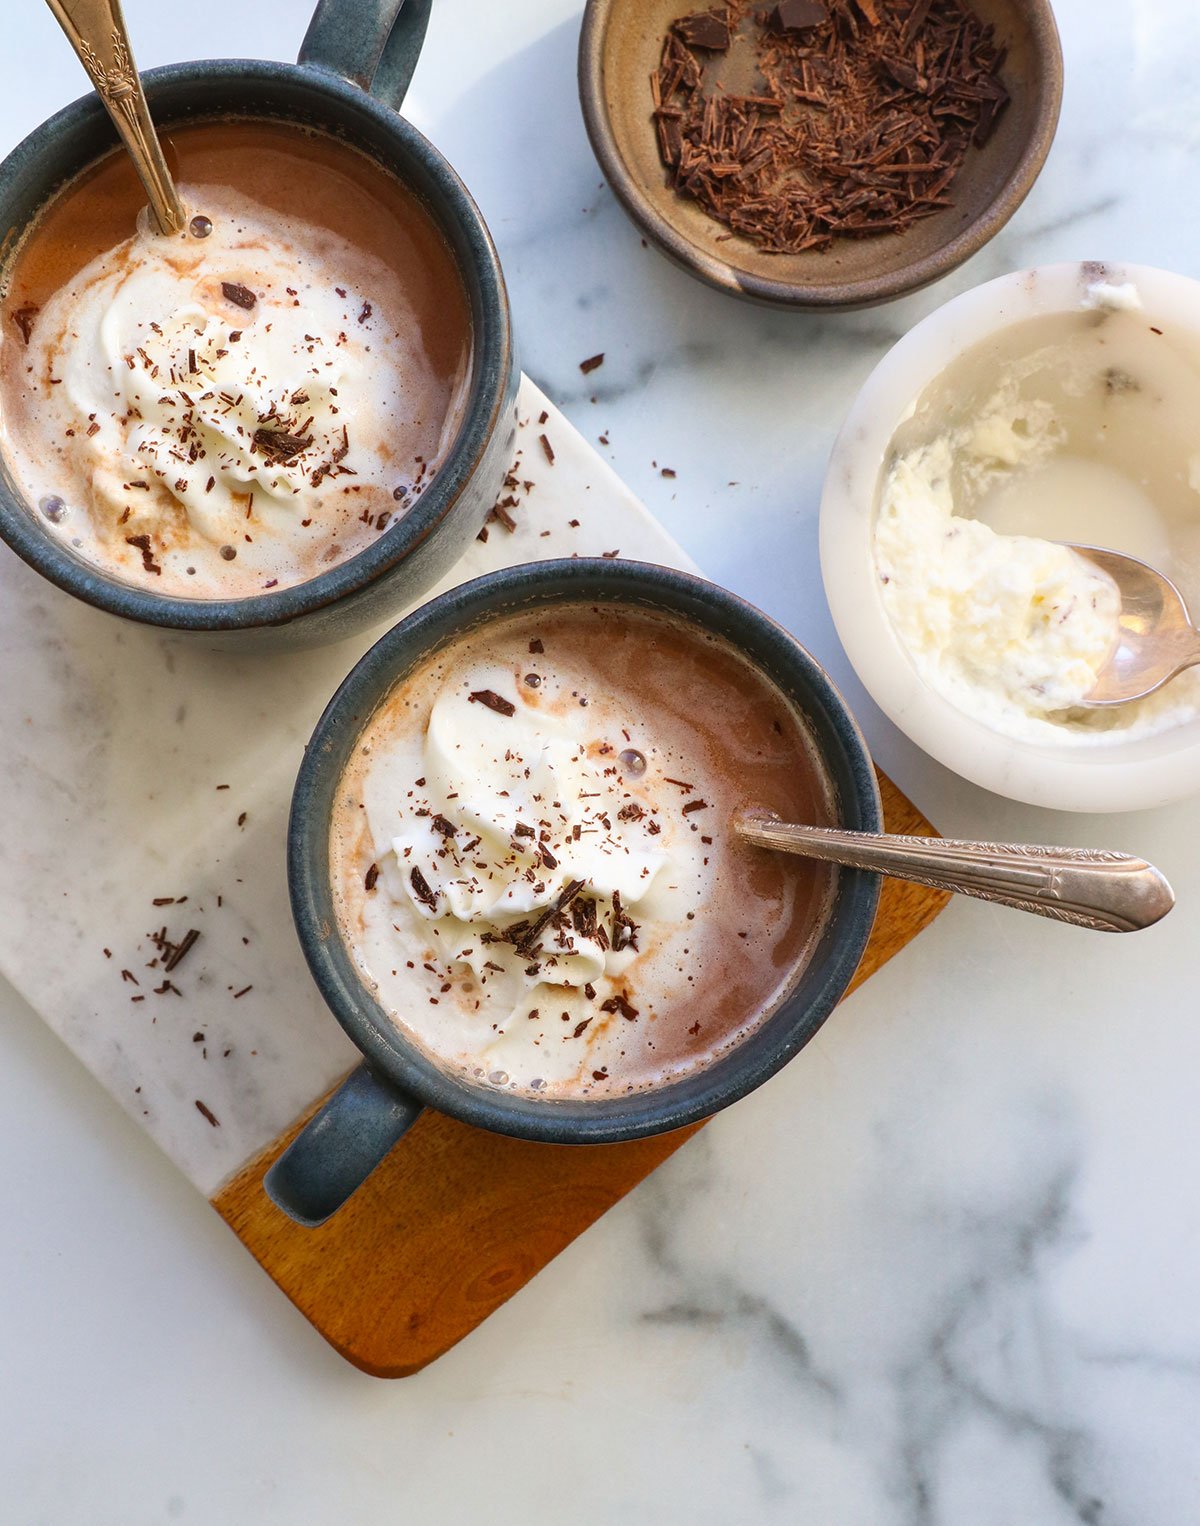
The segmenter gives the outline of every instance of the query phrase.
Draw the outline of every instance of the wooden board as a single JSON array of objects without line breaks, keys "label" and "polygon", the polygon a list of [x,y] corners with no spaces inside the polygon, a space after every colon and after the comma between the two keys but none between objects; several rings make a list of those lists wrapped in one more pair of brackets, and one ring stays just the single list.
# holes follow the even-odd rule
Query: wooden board
[{"label": "wooden board", "polygon": [[[324,1099],[319,1097],[293,1127],[218,1192],[212,1204],[283,1291],[344,1358],[376,1377],[403,1377],[419,1370],[456,1344],[703,1125],[652,1138],[612,1146],[554,1146],[517,1140],[474,1129],[428,1110],[343,1210],[319,1229],[299,1228],[269,1201],[262,1188],[262,1174]],[[920,887],[885,879],[875,927],[850,990],[862,983],[936,917],[949,897]],[[930,833],[934,830],[890,780],[880,775],[886,825],[889,831]]]}]

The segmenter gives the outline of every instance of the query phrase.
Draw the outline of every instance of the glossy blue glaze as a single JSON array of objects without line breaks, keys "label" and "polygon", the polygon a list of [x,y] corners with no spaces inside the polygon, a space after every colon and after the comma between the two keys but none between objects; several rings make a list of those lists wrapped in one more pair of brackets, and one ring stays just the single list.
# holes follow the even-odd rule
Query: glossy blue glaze
[{"label": "glossy blue glaze", "polygon": [[[168,66],[143,75],[152,115],[163,132],[187,122],[229,116],[288,120],[331,132],[368,154],[418,194],[453,249],[467,289],[475,341],[464,424],[441,470],[410,511],[366,550],[304,584],[238,600],[210,601],[173,598],[111,578],[49,533],[0,460],[0,537],[46,578],[86,602],[138,622],[202,635],[212,644],[268,649],[310,646],[343,638],[410,604],[445,574],[477,533],[513,459],[518,372],[506,288],[492,239],[473,200],[445,158],[398,113],[424,34],[430,0],[321,0],[304,44],[302,65],[250,60],[215,60]],[[0,165],[0,262],[10,259],[20,237],[55,190],[117,144],[116,132],[95,93],[77,100],[36,129]],[[342,77],[343,68],[376,93]]]},{"label": "glossy blue glaze", "polygon": [[737,1046],[698,1073],[645,1092],[605,1099],[541,1100],[504,1091],[440,1068],[394,1024],[361,981],[353,958],[338,934],[329,874],[329,825],[337,786],[361,731],[397,681],[443,645],[496,616],[565,604],[615,602],[662,611],[724,637],[751,659],[802,713],[832,783],[840,825],[859,830],[880,831],[881,811],[874,769],[858,727],[825,672],[788,632],[737,596],[688,574],[645,564],[591,558],[532,563],[487,575],[434,599],[392,629],[364,656],[339,688],[317,726],[298,774],[289,824],[288,871],[295,923],[312,973],[334,1015],[365,1056],[370,1084],[356,1071],[352,1107],[335,1098],[309,1128],[320,1127],[322,1150],[312,1149],[306,1131],[268,1174],[267,1188],[278,1204],[302,1222],[320,1222],[341,1188],[359,1183],[381,1159],[395,1136],[366,1123],[369,1113],[408,1098],[414,1118],[423,1103],[487,1130],[558,1144],[609,1143],[678,1129],[715,1113],[763,1083],[810,1040],[846,989],[868,940],[878,898],[878,877],[861,871],[839,869],[829,922],[792,990],[773,1014]]}]

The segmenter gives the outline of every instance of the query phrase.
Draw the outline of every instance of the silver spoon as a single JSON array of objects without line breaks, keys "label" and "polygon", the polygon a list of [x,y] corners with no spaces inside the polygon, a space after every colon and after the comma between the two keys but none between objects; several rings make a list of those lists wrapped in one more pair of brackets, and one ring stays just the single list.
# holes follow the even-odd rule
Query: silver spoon
[{"label": "silver spoon", "polygon": [[1200,662],[1200,631],[1193,625],[1183,596],[1166,576],[1138,558],[1084,544],[1064,543],[1107,574],[1116,585],[1122,599],[1117,640],[1092,689],[1082,699],[1085,706],[1112,706],[1139,699],[1156,691],[1185,669]]},{"label": "silver spoon", "polygon": [[178,232],[184,225],[186,214],[169,171],[148,108],[139,75],[135,67],[119,0],[46,0],[84,66],[128,150],[147,195],[154,219],[163,235]]},{"label": "silver spoon", "polygon": [[765,811],[748,811],[735,818],[736,832],[749,843],[855,868],[864,869],[949,892],[966,895],[1098,931],[1130,932],[1154,925],[1174,906],[1175,895],[1162,873],[1142,859],[1105,850],[971,842],[927,837],[867,833],[788,823]]}]

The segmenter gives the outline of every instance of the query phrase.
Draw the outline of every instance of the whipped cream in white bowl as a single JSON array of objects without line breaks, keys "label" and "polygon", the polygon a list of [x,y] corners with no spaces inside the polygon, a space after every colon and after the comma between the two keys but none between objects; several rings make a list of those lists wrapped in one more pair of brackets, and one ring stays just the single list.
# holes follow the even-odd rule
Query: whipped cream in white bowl
[{"label": "whipped cream in white bowl", "polygon": [[1185,673],[1147,700],[1111,709],[1089,709],[1081,704],[1115,637],[1118,598],[1111,582],[1059,542],[1091,543],[1142,557],[1172,577],[1200,613],[1200,439],[1193,424],[1200,401],[1200,282],[1153,268],[1088,262],[1016,272],[960,295],[922,321],[889,351],[865,383],[833,448],[821,508],[821,563],[826,592],[839,636],[862,683],[889,718],[926,752],[968,780],[1013,799],[1058,809],[1114,812],[1163,804],[1200,790],[1200,671]]}]

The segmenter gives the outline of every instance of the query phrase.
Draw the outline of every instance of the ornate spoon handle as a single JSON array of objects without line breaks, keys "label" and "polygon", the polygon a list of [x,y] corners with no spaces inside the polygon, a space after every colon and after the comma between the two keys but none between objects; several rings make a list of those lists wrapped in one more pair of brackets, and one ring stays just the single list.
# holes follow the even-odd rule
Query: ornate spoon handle
[{"label": "ornate spoon handle", "polygon": [[1162,873],[1145,861],[1122,853],[1100,850],[973,842],[921,837],[864,833],[787,823],[765,813],[745,813],[735,825],[742,838],[756,845],[876,872],[935,888],[992,902],[1098,931],[1128,932],[1151,926],[1174,906],[1174,893]]},{"label": "ornate spoon handle", "polygon": [[46,0],[76,52],[126,145],[149,200],[151,210],[162,234],[172,234],[182,229],[186,215],[163,155],[134,62],[119,0]]}]

